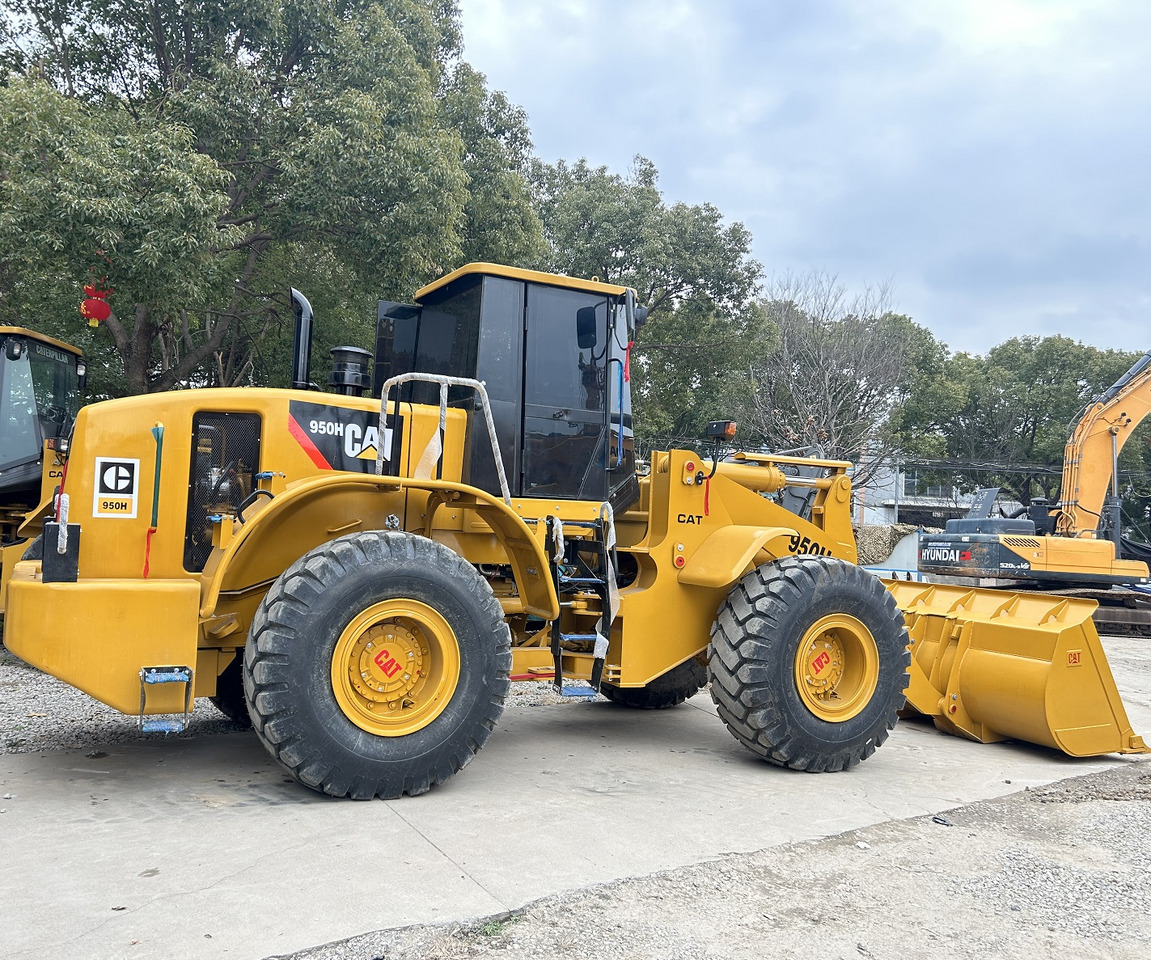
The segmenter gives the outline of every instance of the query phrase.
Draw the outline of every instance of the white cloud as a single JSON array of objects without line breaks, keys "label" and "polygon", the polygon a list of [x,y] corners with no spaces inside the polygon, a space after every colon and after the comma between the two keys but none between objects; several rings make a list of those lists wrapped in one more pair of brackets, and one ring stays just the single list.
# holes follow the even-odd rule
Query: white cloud
[{"label": "white cloud", "polygon": [[510,0],[462,0],[467,58],[528,111],[538,154],[548,160],[585,157],[623,172],[635,152],[656,162],[668,200],[715,203],[730,220],[743,220],[755,236],[755,254],[771,271],[823,269],[857,285],[894,278],[897,304],[955,347],[982,351],[1013,334],[1062,332],[1101,345],[1144,350],[1151,232],[1151,194],[1145,182],[1151,159],[1151,88],[1144,76],[1151,54],[1151,4],[1106,0],[828,0],[801,4],[785,0],[587,0],[550,3]]}]

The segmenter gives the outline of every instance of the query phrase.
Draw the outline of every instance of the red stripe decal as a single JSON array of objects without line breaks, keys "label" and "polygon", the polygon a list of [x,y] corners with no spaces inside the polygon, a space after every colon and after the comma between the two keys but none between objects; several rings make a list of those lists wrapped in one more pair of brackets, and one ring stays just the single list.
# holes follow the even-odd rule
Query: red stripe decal
[{"label": "red stripe decal", "polygon": [[290,433],[311,459],[315,465],[321,469],[332,470],[332,467],[293,417],[289,416],[288,424]]}]

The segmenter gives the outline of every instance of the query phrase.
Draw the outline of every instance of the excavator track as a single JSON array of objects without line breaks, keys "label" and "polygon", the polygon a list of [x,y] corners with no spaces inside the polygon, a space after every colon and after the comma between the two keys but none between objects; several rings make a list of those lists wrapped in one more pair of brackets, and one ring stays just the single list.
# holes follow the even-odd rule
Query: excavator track
[{"label": "excavator track", "polygon": [[1139,591],[1117,588],[1106,590],[1088,588],[1066,589],[1041,591],[1045,594],[1095,600],[1100,604],[1091,616],[1100,635],[1131,636],[1151,638],[1151,595]]},{"label": "excavator track", "polygon": [[1120,586],[1105,588],[1086,586],[1045,586],[1030,581],[931,575],[928,582],[986,590],[994,590],[1052,597],[1067,597],[1077,599],[1094,600],[1098,605],[1091,616],[1099,634],[1109,636],[1151,637],[1151,592]]}]

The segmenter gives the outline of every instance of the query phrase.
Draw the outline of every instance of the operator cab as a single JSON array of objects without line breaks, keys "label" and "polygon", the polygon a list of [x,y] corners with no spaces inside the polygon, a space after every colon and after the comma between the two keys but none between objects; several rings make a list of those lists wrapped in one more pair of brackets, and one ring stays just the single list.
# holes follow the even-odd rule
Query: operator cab
[{"label": "operator cab", "polygon": [[40,491],[44,441],[67,437],[79,409],[86,368],[82,354],[75,348],[49,337],[21,327],[0,326],[0,340],[4,344],[0,359],[0,490],[6,494],[16,491]]},{"label": "operator cab", "polygon": [[[489,394],[495,429],[512,496],[611,502],[617,512],[638,498],[627,352],[638,320],[645,316],[630,288],[487,264],[470,264],[419,290],[414,304],[379,302],[374,391],[378,395],[387,378],[414,371],[482,380]],[[471,410],[470,449],[465,452],[465,482],[496,494],[499,488],[493,454],[478,400],[465,388],[451,388],[448,403]],[[439,405],[439,387],[419,382],[401,385],[400,400]]]}]

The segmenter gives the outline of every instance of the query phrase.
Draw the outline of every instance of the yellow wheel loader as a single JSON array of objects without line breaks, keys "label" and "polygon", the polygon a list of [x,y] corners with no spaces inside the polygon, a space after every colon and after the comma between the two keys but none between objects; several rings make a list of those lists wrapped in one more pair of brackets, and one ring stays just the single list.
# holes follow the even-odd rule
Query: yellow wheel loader
[{"label": "yellow wheel loader", "polygon": [[[1090,602],[987,608],[986,598],[884,584],[855,564],[847,462],[746,453],[722,459],[684,450],[657,452],[638,470],[633,439],[628,349],[646,313],[626,287],[487,264],[471,264],[418,291],[412,304],[380,303],[373,376],[364,349],[337,349],[328,394],[309,390],[310,306],[297,292],[296,389],[194,390],[90,405],[76,419],[63,497],[70,515],[44,523],[43,558],[17,563],[10,590],[10,648],[22,658],[158,730],[179,729],[195,697],[209,696],[232,717],[249,717],[266,749],[300,782],[331,795],[364,798],[418,794],[454,775],[482,747],[501,715],[511,680],[547,681],[568,694],[574,681],[624,707],[657,709],[676,705],[708,683],[720,717],[736,739],[770,763],[813,772],[849,769],[880,746],[906,704],[935,718],[942,729],[983,740],[1022,737],[1077,753],[1145,750],[1128,724],[1089,621]],[[1072,687],[1090,704],[1073,715],[1046,694]],[[716,452],[735,426],[721,421],[710,426]],[[1026,679],[1017,693],[1001,680]]]},{"label": "yellow wheel loader", "polygon": [[63,449],[81,402],[86,371],[84,356],[79,348],[23,327],[0,326],[0,558],[0,617],[5,607],[7,581],[15,562],[19,561],[39,532],[40,504],[47,505],[62,477],[64,462]]}]

